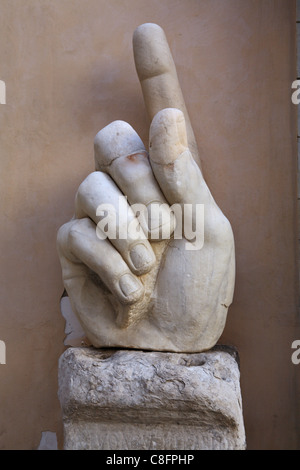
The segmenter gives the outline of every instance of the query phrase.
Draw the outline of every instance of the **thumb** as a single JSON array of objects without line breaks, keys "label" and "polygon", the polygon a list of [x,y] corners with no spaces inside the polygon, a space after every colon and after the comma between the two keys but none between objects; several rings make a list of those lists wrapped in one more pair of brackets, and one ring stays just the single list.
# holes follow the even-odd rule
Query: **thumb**
[{"label": "thumb", "polygon": [[150,162],[155,176],[168,202],[171,204],[180,203],[178,204],[193,203],[204,203],[201,197],[201,192],[203,197],[203,190],[206,185],[203,179],[202,174],[198,166],[194,160],[188,147],[186,126],[184,115],[179,109],[171,108],[165,108],[157,113],[153,119],[150,128]]}]

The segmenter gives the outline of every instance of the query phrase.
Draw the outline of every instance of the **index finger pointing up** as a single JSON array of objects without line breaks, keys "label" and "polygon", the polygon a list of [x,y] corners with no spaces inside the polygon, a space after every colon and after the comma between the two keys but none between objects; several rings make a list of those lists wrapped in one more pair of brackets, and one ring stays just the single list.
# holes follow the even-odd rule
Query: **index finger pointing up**
[{"label": "index finger pointing up", "polygon": [[135,63],[137,72],[142,88],[145,103],[151,121],[157,113],[163,109],[168,108],[176,108],[180,110],[184,113],[186,123],[189,148],[196,162],[200,167],[200,159],[196,142],[182,93],[178,80],[176,69],[168,43],[163,29],[158,25],[151,23],[145,23],[136,29],[133,36],[133,47]]}]

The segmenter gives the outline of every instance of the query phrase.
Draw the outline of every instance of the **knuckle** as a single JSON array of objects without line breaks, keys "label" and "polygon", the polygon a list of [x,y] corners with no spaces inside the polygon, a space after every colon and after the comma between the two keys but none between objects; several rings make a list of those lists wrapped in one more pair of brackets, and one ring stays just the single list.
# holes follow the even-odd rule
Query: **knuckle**
[{"label": "knuckle", "polygon": [[76,219],[70,224],[67,237],[68,239],[68,243],[71,247],[73,243],[74,244],[79,237],[81,237],[84,232],[88,227],[90,220],[86,218],[82,218],[84,219]]},{"label": "knuckle", "polygon": [[80,185],[77,191],[75,199],[75,203],[76,207],[81,206],[79,205],[84,205],[85,201],[89,199],[93,196],[94,188],[104,185],[107,180],[108,175],[100,171],[94,171],[87,176]]},{"label": "knuckle", "polygon": [[65,251],[68,245],[68,240],[70,228],[70,222],[67,222],[60,227],[57,232],[57,245],[60,250]]},{"label": "knuckle", "polygon": [[86,194],[87,189],[94,185],[98,176],[97,174],[100,173],[95,171],[91,173],[83,180],[78,189],[77,194],[78,197],[81,197]]}]

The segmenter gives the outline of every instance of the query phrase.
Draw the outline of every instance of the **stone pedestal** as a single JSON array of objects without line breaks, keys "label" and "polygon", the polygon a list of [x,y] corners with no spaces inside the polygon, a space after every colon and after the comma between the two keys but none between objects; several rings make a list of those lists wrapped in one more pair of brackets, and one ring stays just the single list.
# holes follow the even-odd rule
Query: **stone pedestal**
[{"label": "stone pedestal", "polygon": [[129,350],[102,350],[90,348],[70,348],[64,352],[59,361],[59,397],[63,413],[65,449],[143,450],[245,449],[245,439],[239,378],[239,369],[236,358],[230,349],[217,348],[203,353],[190,354],[180,353],[148,352]]}]

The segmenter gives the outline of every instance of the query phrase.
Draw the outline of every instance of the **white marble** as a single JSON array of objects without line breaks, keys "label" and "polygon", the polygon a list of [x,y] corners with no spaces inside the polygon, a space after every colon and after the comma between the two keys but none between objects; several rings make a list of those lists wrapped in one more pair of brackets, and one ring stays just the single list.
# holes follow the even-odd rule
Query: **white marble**
[{"label": "white marble", "polygon": [[[235,277],[235,258],[234,241],[231,225],[214,200],[201,172],[196,142],[178,82],[175,66],[163,31],[158,25],[144,24],[135,31],[133,43],[136,66],[148,112],[152,120],[149,133],[149,153],[133,128],[123,121],[115,121],[100,131],[95,138],[95,172],[88,175],[79,188],[75,200],[75,213],[73,219],[60,228],[58,235],[58,248],[64,284],[72,306],[89,341],[96,347],[117,347],[180,352],[199,352],[215,346],[224,329],[228,308],[232,302]],[[100,239],[101,229],[109,222],[109,238]],[[204,209],[204,221],[196,215],[196,208]],[[172,211],[175,206],[185,217],[183,225],[180,216]],[[185,228],[194,229],[194,239],[190,239]],[[140,213],[136,212],[137,204],[141,205]],[[160,212],[153,210],[159,206]]]}]

